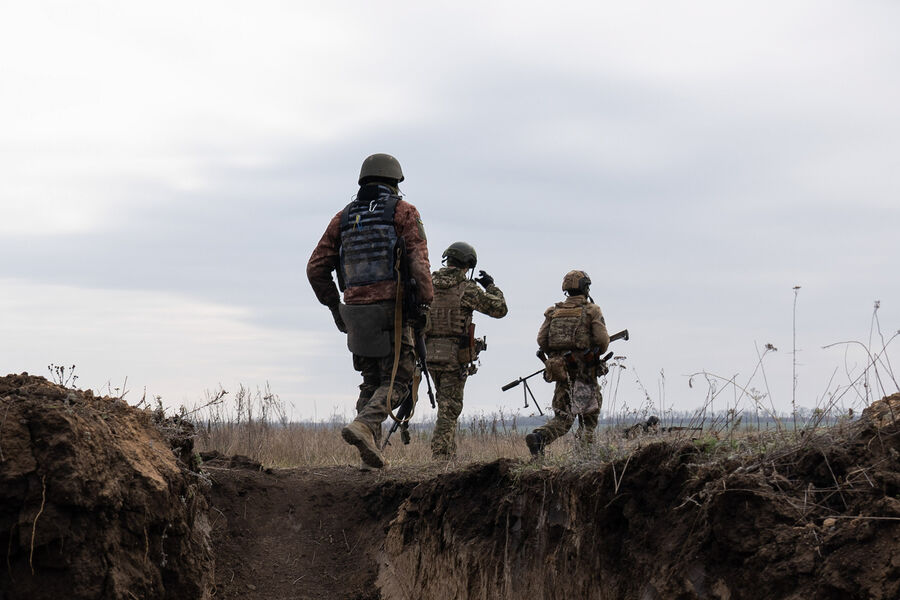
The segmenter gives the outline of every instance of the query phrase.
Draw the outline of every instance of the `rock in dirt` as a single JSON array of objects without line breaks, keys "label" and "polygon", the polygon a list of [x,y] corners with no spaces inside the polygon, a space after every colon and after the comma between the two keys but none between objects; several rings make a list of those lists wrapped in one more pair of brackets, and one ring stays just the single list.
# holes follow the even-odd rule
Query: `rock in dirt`
[{"label": "rock in dirt", "polygon": [[154,413],[137,409],[120,400],[69,389],[23,373],[0,378],[0,550],[6,559],[0,562],[0,597],[5,600],[118,599],[152,598],[169,599],[204,599],[208,597],[213,567],[204,476],[191,470],[190,425],[154,419]]}]

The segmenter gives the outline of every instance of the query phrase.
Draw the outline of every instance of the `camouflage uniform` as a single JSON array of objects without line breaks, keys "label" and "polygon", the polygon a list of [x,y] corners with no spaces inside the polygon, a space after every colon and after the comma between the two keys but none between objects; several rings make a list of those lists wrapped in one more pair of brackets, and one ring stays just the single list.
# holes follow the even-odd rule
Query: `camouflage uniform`
[{"label": "camouflage uniform", "polygon": [[[390,332],[390,352],[380,357],[353,356],[353,367],[362,375],[355,422],[361,422],[371,430],[376,439],[381,436],[381,425],[388,415],[387,397],[394,360],[394,332]],[[332,271],[341,271],[341,226],[342,210],[332,218],[308,262],[307,276],[319,301],[335,312],[340,305],[340,293],[332,277]],[[430,304],[433,298],[427,245],[423,225],[417,210],[413,205],[401,199],[396,204],[393,220],[396,234],[405,244],[409,273],[418,283],[420,302]],[[344,302],[348,305],[382,305],[393,315],[397,288],[397,280],[386,280],[369,284],[346,287],[343,291]],[[392,404],[396,405],[406,394],[413,376],[415,364],[412,328],[409,323],[403,323],[399,362],[392,393]],[[362,185],[357,196],[358,201],[368,202],[385,194],[399,194],[395,187],[379,183]]]},{"label": "camouflage uniform", "polygon": [[597,399],[597,408],[579,416],[579,428],[576,435],[582,443],[592,443],[594,431],[598,423],[602,398],[597,380],[598,374],[596,367],[587,365],[579,358],[581,351],[596,347],[600,353],[605,352],[609,344],[609,337],[601,310],[584,296],[576,295],[569,298],[548,308],[544,314],[545,319],[539,331],[537,339],[539,348],[547,354],[549,360],[562,358],[567,352],[551,344],[551,323],[561,309],[577,314],[576,310],[581,310],[581,322],[570,345],[574,363],[565,365],[566,381],[556,381],[552,404],[555,416],[544,425],[533,432],[540,434],[544,446],[568,432],[577,416],[572,411],[570,394],[573,382],[578,381],[585,383],[592,387]]},{"label": "camouflage uniform", "polygon": [[[459,295],[458,311],[455,320],[464,329],[448,340],[456,350],[461,346],[460,336],[465,336],[466,341],[464,345],[468,346],[468,327],[474,310],[495,318],[503,318],[509,312],[502,292],[492,281],[483,291],[475,281],[467,278],[465,269],[447,266],[431,274],[435,292],[435,299],[432,312],[429,316],[428,365],[435,382],[438,411],[432,439],[432,451],[435,458],[452,457],[456,451],[455,432],[458,418],[462,410],[465,381],[468,375],[468,362],[460,362],[458,352],[453,353],[448,362],[435,362],[432,353],[437,336],[432,334],[435,319],[440,318],[441,308],[448,294],[454,299]],[[454,305],[456,300],[449,300]]]}]

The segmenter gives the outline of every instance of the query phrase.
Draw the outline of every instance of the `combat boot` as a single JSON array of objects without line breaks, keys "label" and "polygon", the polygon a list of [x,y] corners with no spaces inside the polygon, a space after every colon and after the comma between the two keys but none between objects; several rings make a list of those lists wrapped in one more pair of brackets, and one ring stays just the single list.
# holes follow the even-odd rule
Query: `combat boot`
[{"label": "combat boot", "polygon": [[385,461],[375,442],[374,436],[370,428],[360,421],[354,421],[342,429],[341,434],[343,439],[348,443],[355,446],[359,452],[362,460],[365,464],[375,468],[381,468],[385,466]]},{"label": "combat boot", "polygon": [[537,457],[544,455],[544,442],[543,437],[540,432],[535,431],[526,435],[525,437],[525,441],[532,456]]}]

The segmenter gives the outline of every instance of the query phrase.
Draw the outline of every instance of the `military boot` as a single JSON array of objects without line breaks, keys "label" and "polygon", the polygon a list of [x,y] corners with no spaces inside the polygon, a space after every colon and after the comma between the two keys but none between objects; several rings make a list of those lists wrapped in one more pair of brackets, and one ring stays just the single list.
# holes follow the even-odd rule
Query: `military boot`
[{"label": "military boot", "polygon": [[535,431],[526,435],[525,437],[525,441],[532,456],[537,457],[544,455],[544,442],[543,437],[540,432]]},{"label": "military boot", "polygon": [[359,452],[362,460],[365,464],[375,468],[381,468],[385,466],[385,461],[375,442],[374,436],[370,428],[360,421],[354,421],[342,429],[341,434],[344,440],[348,443],[355,446]]}]

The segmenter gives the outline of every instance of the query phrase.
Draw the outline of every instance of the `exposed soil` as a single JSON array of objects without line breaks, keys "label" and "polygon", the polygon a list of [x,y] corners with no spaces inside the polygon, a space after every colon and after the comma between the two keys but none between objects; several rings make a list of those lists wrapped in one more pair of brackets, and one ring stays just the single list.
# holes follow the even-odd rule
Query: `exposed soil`
[{"label": "exposed soil", "polygon": [[513,462],[503,461],[436,478],[415,488],[389,529],[378,582],[384,598],[458,598],[737,599],[894,599],[900,597],[900,402],[899,393],[868,408],[859,422],[800,441],[800,445],[761,455],[710,462],[695,444],[650,443],[628,459],[590,469],[525,469]]},{"label": "exposed soil", "polygon": [[[179,460],[177,454],[190,456],[190,432],[174,434],[182,428],[172,423],[154,422],[152,412],[134,409],[118,399],[94,397],[91,392],[74,391],[25,374],[0,378],[0,550],[5,558],[0,565],[0,599],[18,600],[101,598],[118,599],[147,598],[205,598],[213,566],[204,479]],[[175,453],[164,430],[172,431]]]},{"label": "exposed soil", "polygon": [[900,586],[900,393],[872,405],[858,421],[803,437],[795,444],[762,447],[723,458],[704,444],[653,436],[638,439],[641,447],[628,458],[611,462],[598,459],[563,468],[505,460],[456,468],[448,465],[364,471],[352,466],[268,470],[248,458],[205,454],[201,473],[196,473],[189,428],[113,400],[64,389],[37,377],[11,376],[0,379],[0,549],[6,548],[6,565],[0,564],[0,600],[27,598],[209,598],[275,600],[315,598],[382,599],[517,598],[677,599],[822,598],[899,598]]},{"label": "exposed soil", "polygon": [[363,471],[353,466],[267,470],[247,458],[229,459],[213,454],[204,454],[204,466],[214,481],[211,497],[213,537],[217,562],[215,581],[217,598],[276,600],[318,598],[376,599],[381,597],[375,586],[378,564],[377,560],[388,524],[411,491],[427,474],[410,470]]}]

